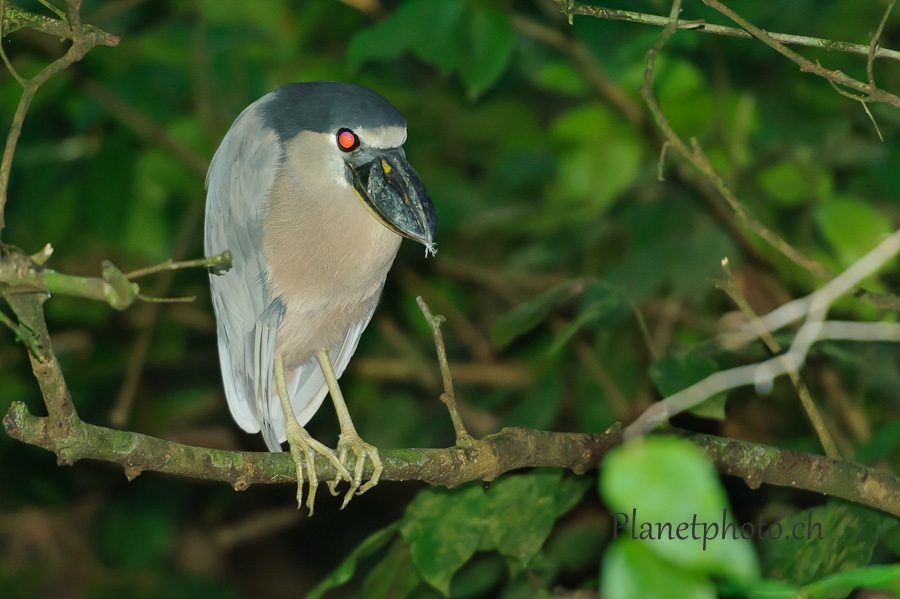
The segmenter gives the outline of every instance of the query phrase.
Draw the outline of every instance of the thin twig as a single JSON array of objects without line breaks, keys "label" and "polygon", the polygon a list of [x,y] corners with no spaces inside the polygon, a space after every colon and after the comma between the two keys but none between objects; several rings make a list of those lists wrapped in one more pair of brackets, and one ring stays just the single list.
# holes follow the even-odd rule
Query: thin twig
[{"label": "thin twig", "polygon": [[432,330],[444,385],[444,391],[440,398],[449,411],[456,435],[457,445],[462,446],[472,446],[473,438],[467,431],[463,423],[457,407],[453,386],[452,378],[447,359],[445,347],[439,325],[445,320],[443,316],[432,314],[423,298],[419,296],[417,300],[419,306]]},{"label": "thin twig", "polygon": [[894,7],[896,0],[891,0],[884,13],[881,21],[876,31],[872,37],[867,53],[867,73],[869,84],[874,90],[876,86],[874,79],[874,61],[878,47],[878,42],[881,36],[887,20]]},{"label": "thin twig", "polygon": [[159,264],[135,270],[125,274],[126,279],[131,280],[160,272],[180,269],[201,267],[212,269],[218,273],[231,268],[232,258],[231,252],[227,250],[220,254],[210,257],[181,261],[176,261],[171,259]]},{"label": "thin twig", "polygon": [[[677,29],[673,26],[664,30],[654,46],[647,54],[647,64],[641,93],[656,123],[669,143],[703,175],[707,178],[733,211],[738,221],[745,227],[758,235],[783,256],[823,280],[830,281],[836,276],[822,264],[806,256],[760,222],[753,214],[737,197],[728,185],[711,164],[696,139],[692,137],[690,147],[684,142],[674,129],[659,104],[653,89],[655,71],[656,57],[663,44]],[[863,290],[854,290],[854,295],[859,299],[882,309],[896,310],[900,309],[900,297],[884,293],[875,293]]]},{"label": "thin twig", "polygon": [[584,43],[570,38],[554,29],[520,14],[513,14],[513,24],[517,32],[556,48],[569,57],[574,66],[580,70],[588,83],[600,96],[605,98],[614,106],[633,124],[640,125],[645,119],[641,108],[604,70]]},{"label": "thin twig", "polygon": [[[161,304],[151,303],[145,309],[145,314],[141,321],[141,327],[132,345],[127,362],[122,382],[114,405],[109,414],[110,423],[117,428],[126,428],[130,412],[140,385],[143,369],[150,351],[157,319],[161,311]],[[201,221],[203,214],[202,203],[193,205],[181,225],[171,250],[171,255],[178,259],[183,258],[196,233],[197,226]],[[170,293],[173,280],[173,271],[164,271],[158,279],[152,294],[164,297]]]},{"label": "thin twig", "polygon": [[805,321],[795,335],[788,352],[761,362],[717,372],[651,406],[625,430],[625,437],[630,438],[645,434],[670,417],[694,406],[716,393],[752,384],[765,393],[771,388],[774,378],[802,367],[813,343],[829,339],[872,340],[900,342],[900,325],[893,323],[869,323],[824,321],[831,304],[894,257],[900,250],[900,229],[889,236],[843,272],[811,295],[791,302],[744,326],[738,334],[753,337],[760,326],[770,332],[801,317]]},{"label": "thin twig", "polygon": [[[78,11],[80,1],[70,0],[67,4],[69,26],[65,28],[69,33],[65,37],[70,37],[73,41],[66,54],[44,68],[35,76],[23,84],[24,89],[9,131],[0,168],[0,233],[4,226],[4,215],[12,161],[28,109],[38,88],[51,77],[81,59],[97,44],[115,45],[119,42],[118,38],[104,40],[94,32],[86,36]],[[4,22],[11,11],[7,8],[2,16]]]},{"label": "thin twig", "polygon": [[[853,78],[840,71],[823,68],[790,49],[767,32],[751,23],[717,0],[700,0],[706,5],[728,17],[752,35],[799,66],[801,71],[815,74],[837,84],[866,94],[866,101],[881,102],[900,108],[900,97]],[[862,46],[867,54],[869,50],[868,46]]]},{"label": "thin twig", "polygon": [[65,20],[67,17],[66,13],[48,2],[48,0],[39,0],[42,5],[43,5],[60,18]]},{"label": "thin twig", "polygon": [[164,304],[187,303],[191,303],[196,301],[196,296],[166,297],[161,297],[147,296],[142,294],[138,294],[136,299],[147,303]]},{"label": "thin twig", "polygon": [[[801,402],[827,456],[833,459],[840,459],[841,457],[836,445],[806,385],[797,370],[789,369],[788,374]],[[725,276],[725,280],[716,285],[721,289],[733,300],[749,322],[758,322],[758,317],[741,290],[735,280],[727,259],[722,259],[722,266]],[[760,337],[771,351],[776,354],[781,353],[781,347],[769,331],[760,329]]]},{"label": "thin twig", "polygon": [[[65,14],[61,14],[59,19],[33,13],[16,6],[11,6],[7,4],[4,10],[0,11],[0,17],[3,23],[3,29],[6,35],[22,29],[31,29],[48,35],[61,40],[73,39],[74,33]],[[115,46],[120,42],[120,38],[91,25],[83,25],[84,35],[92,45]]]},{"label": "thin twig", "polygon": [[39,362],[44,362],[44,353],[34,335],[29,333],[25,328],[17,324],[4,313],[0,311],[0,323],[8,327],[15,335],[17,340],[22,342],[32,355],[36,357]]},{"label": "thin twig", "polygon": [[6,33],[5,24],[6,20],[2,17],[6,12],[6,0],[0,0],[0,57],[1,57],[8,70],[21,86],[25,87],[26,83],[24,79],[21,77],[8,58],[2,45],[3,37]]},{"label": "thin twig", "polygon": [[[659,26],[666,26],[670,21],[668,17],[630,11],[610,9],[597,6],[574,3],[567,8],[567,0],[555,0],[564,13]],[[867,45],[782,33],[767,33],[770,38],[784,44],[810,47],[831,51],[836,51],[861,55],[868,55],[869,49]],[[754,36],[739,27],[724,26],[706,23],[702,20],[676,20],[676,28],[680,29],[740,38],[753,38]],[[879,47],[875,53],[875,57],[900,61],[900,51],[892,50]]]},{"label": "thin twig", "polygon": [[154,142],[170,153],[180,162],[202,177],[205,177],[209,166],[209,159],[202,156],[189,147],[171,137],[160,124],[153,122],[143,113],[126,102],[103,85],[89,78],[84,86],[87,93],[101,104],[107,111],[124,125],[142,136]]},{"label": "thin twig", "polygon": [[426,281],[410,268],[403,268],[400,273],[401,279],[405,288],[418,290],[429,295],[437,310],[443,312],[452,324],[457,338],[463,343],[476,359],[486,363],[496,360],[496,354],[494,347],[481,328],[472,323],[464,313],[453,302],[446,299]]}]

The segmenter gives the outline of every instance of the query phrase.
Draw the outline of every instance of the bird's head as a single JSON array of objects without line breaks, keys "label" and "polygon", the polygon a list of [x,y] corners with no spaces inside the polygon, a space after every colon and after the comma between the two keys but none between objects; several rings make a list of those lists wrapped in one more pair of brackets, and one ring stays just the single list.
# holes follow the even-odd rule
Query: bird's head
[{"label": "bird's head", "polygon": [[287,85],[277,91],[278,99],[263,107],[266,118],[284,139],[297,132],[317,134],[316,148],[327,155],[319,157],[329,164],[337,183],[352,188],[369,213],[388,229],[399,235],[424,244],[427,254],[434,251],[434,239],[437,222],[435,208],[418,174],[407,160],[402,146],[407,136],[405,118],[391,103],[377,93],[357,85],[326,81]]}]

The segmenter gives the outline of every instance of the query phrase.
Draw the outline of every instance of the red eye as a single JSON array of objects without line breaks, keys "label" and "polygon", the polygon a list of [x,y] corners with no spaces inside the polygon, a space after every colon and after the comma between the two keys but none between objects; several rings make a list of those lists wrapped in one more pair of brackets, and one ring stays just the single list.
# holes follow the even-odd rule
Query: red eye
[{"label": "red eye", "polygon": [[348,129],[340,129],[337,135],[337,143],[341,150],[348,152],[356,149],[359,145],[359,139],[355,133]]}]

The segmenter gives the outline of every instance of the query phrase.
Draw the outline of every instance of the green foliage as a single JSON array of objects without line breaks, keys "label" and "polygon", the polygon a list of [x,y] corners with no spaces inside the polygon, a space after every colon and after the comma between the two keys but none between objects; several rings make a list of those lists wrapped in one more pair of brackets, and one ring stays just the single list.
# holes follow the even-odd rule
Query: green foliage
[{"label": "green foliage", "polygon": [[[710,357],[696,353],[690,353],[680,356],[668,356],[655,361],[651,365],[649,369],[649,376],[662,396],[668,397],[713,374],[719,370],[718,364]],[[722,392],[712,396],[699,405],[694,407],[691,412],[699,416],[722,420],[725,416],[725,402],[727,397],[726,393]]]},{"label": "green foliage", "polygon": [[[823,284],[748,231],[707,182],[661,142],[640,97],[647,52],[660,33],[656,27],[576,16],[572,27],[552,4],[488,0],[390,0],[370,14],[343,2],[237,1],[122,3],[84,0],[83,19],[123,38],[117,48],[99,48],[38,90],[13,162],[3,241],[33,251],[52,242],[51,269],[95,275],[106,258],[124,270],[202,253],[204,164],[242,108],[283,83],[323,78],[353,81],[381,92],[409,118],[407,153],[438,208],[440,254],[423,262],[420,249],[404,243],[378,309],[341,383],[361,435],[380,448],[452,445],[430,333],[413,299],[419,294],[448,319],[443,332],[466,422],[478,436],[509,426],[598,433],[714,372],[767,356],[760,344],[727,353],[706,342],[730,322],[733,305],[712,283],[726,257],[747,300],[761,314]],[[608,597],[843,597],[859,586],[898,593],[900,534],[896,521],[864,508],[834,502],[809,508],[814,496],[771,487],[749,490],[733,479],[724,489],[702,454],[676,441],[649,441],[612,452],[598,476],[535,470],[448,490],[385,482],[338,512],[339,503],[320,490],[315,518],[297,521],[281,514],[293,502],[290,485],[234,490],[145,474],[129,484],[117,469],[84,462],[61,470],[51,454],[0,435],[0,466],[7,482],[0,491],[0,597],[183,597],[294,596],[392,598],[542,597],[584,589]],[[885,143],[861,106],[756,42],[679,30],[659,56],[655,92],[672,125],[685,140],[695,139],[747,209],[796,249],[839,272],[897,227],[900,178],[896,108],[868,103]],[[160,437],[220,448],[265,449],[258,437],[240,434],[225,408],[205,273],[180,272],[141,280],[146,293],[197,297],[197,302],[115,312],[101,304],[55,296],[45,304],[54,347],[82,419],[107,426],[121,396],[132,402],[124,427]],[[888,344],[818,344],[802,375],[845,457],[883,469],[900,468],[900,352]],[[745,388],[719,395],[698,408],[703,430],[819,452],[790,384],[777,384],[766,399]],[[866,41],[882,17],[883,4],[825,2],[735,7],[766,30]],[[616,529],[610,513],[637,514],[641,522],[722,522],[726,506],[728,523],[820,523],[823,540],[679,540],[631,540],[629,528]],[[27,357],[5,327],[0,327],[0,412],[17,400],[44,414]],[[3,48],[21,74],[33,74],[66,46],[35,33],[4,35]],[[865,57],[798,48],[803,55],[846,73],[865,73]],[[307,426],[326,446],[336,444],[338,426],[327,403]],[[833,308],[834,318],[883,318],[874,308],[852,299]],[[7,127],[21,92],[9,76],[0,87],[0,112]],[[880,89],[900,90],[900,72],[881,58],[873,64]],[[897,292],[897,269],[888,267],[865,282],[869,289]],[[670,4],[632,1],[615,7],[664,15]],[[683,18],[722,21],[697,3],[685,4]],[[888,20],[881,44],[889,48],[900,31],[895,13]],[[674,424],[692,429],[698,420],[685,414]]]},{"label": "green foliage", "polygon": [[397,59],[404,51],[411,51],[414,55],[445,73],[458,71],[471,99],[477,98],[495,83],[509,64],[515,42],[515,35],[509,14],[492,4],[465,0],[451,0],[440,2],[425,0],[411,0],[402,4],[395,14],[375,26],[360,32],[352,39],[348,48],[348,62],[356,68],[368,61]]},{"label": "green foliage", "polygon": [[486,500],[481,485],[471,484],[456,492],[437,490],[420,493],[408,507],[402,523],[401,532],[404,539],[409,545],[412,559],[424,579],[441,591],[445,596],[449,596],[450,580],[455,571],[471,558],[479,544],[484,526],[483,514]]},{"label": "green foliage", "polygon": [[496,320],[491,331],[491,339],[496,347],[501,347],[508,345],[518,337],[529,332],[546,320],[552,309],[570,300],[573,293],[573,282],[566,282],[556,286],[540,295],[530,300],[519,304],[506,314]]},{"label": "green foliage", "polygon": [[764,538],[760,544],[760,551],[763,557],[762,568],[768,576],[803,586],[835,573],[856,569],[866,565],[871,561],[873,550],[883,531],[894,521],[865,507],[833,501],[827,505],[800,512],[778,523],[786,532],[790,530],[794,538],[792,543],[787,544],[781,539]]},{"label": "green foliage", "polygon": [[[619,560],[630,568],[627,576],[636,580],[646,577],[647,563],[642,560],[651,554],[674,568],[701,575],[701,579],[715,577],[734,582],[745,583],[758,577],[758,563],[751,544],[740,535],[715,471],[701,450],[685,440],[673,438],[648,438],[639,442],[631,443],[610,452],[604,462],[599,482],[600,493],[613,512],[630,519],[619,533],[632,539],[640,539],[641,549],[619,548],[620,555],[610,559]],[[706,588],[700,581],[690,577],[683,584]],[[657,528],[658,523],[669,524],[668,528]]]},{"label": "green foliage", "polygon": [[848,266],[870,251],[885,236],[894,230],[890,221],[875,208],[858,200],[834,198],[823,204],[817,214],[817,223],[823,234],[836,253],[840,265],[844,267]]},{"label": "green foliage", "polygon": [[[399,529],[399,523],[395,523],[374,533],[353,550],[344,560],[339,567],[334,570],[325,578],[307,595],[308,599],[318,599],[329,589],[347,582],[353,575],[357,567],[358,561],[377,551],[387,544]],[[392,552],[389,556],[389,560],[393,562],[397,559]]]},{"label": "green foliage", "polygon": [[[476,552],[495,552],[504,558],[510,575],[515,577],[525,569],[547,559],[542,550],[557,520],[578,503],[589,487],[589,481],[584,478],[564,477],[557,470],[540,470],[529,474],[505,477],[491,484],[486,492],[481,483],[469,483],[457,489],[430,489],[419,493],[408,507],[400,525],[400,536],[367,576],[365,587],[375,597],[406,598],[423,580],[445,596],[462,597],[479,596],[501,580],[502,569],[498,570],[494,560],[472,559]],[[328,589],[346,582],[357,566],[357,561],[386,543],[397,529],[389,528],[378,532],[358,546],[339,567],[326,577],[310,596],[319,597]],[[558,555],[558,551],[546,555]]]}]

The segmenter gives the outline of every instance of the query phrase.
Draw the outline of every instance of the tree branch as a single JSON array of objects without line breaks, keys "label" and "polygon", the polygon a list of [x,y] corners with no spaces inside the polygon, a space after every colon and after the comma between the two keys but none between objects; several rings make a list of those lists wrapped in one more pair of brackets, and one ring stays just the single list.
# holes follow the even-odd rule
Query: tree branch
[{"label": "tree branch", "polygon": [[[60,465],[71,465],[82,459],[100,460],[122,465],[130,480],[147,470],[198,479],[227,482],[240,491],[253,484],[295,483],[296,469],[289,453],[237,452],[188,446],[137,433],[114,430],[74,420],[69,437],[57,438],[52,431],[48,419],[31,415],[23,403],[14,403],[3,421],[7,433],[15,439],[56,452]],[[620,433],[590,434],[552,432],[518,428],[506,428],[467,447],[381,450],[384,467],[382,480],[421,480],[431,484],[452,487],[473,480],[489,481],[508,471],[529,467],[561,467],[581,473],[597,467],[605,453],[622,442]],[[683,435],[703,449],[721,473],[743,478],[752,489],[764,483],[807,490],[860,503],[900,517],[900,480],[889,474],[856,464],[764,445],[700,434]],[[331,465],[323,456],[315,456],[319,481],[330,481],[336,475]]]},{"label": "tree branch", "polygon": [[[79,14],[80,0],[67,0],[69,24],[63,24],[61,20],[55,21],[64,26],[65,31],[60,37],[72,39],[72,44],[65,55],[47,66],[31,79],[23,80],[16,74],[17,78],[23,86],[23,92],[10,128],[0,167],[0,233],[4,226],[4,213],[12,161],[28,109],[38,88],[52,76],[80,60],[96,45],[116,46],[120,39],[105,33],[105,37],[98,34],[99,29],[87,32],[81,22]],[[0,41],[7,30],[5,26],[11,9],[16,15],[14,7],[6,7],[0,27]],[[35,23],[37,29],[43,31],[42,27],[50,27],[43,21],[26,20],[24,22]]]},{"label": "tree branch", "polygon": [[[61,39],[74,39],[74,31],[63,20],[34,13],[12,5],[7,5],[2,16],[2,30],[5,36],[21,29],[31,29]],[[92,45],[115,46],[120,42],[120,38],[91,25],[83,25],[84,40]]]},{"label": "tree branch", "polygon": [[192,267],[202,267],[211,269],[215,272],[226,270],[231,267],[231,254],[227,250],[221,254],[216,256],[182,262],[167,261],[162,264],[142,269],[125,274],[109,261],[103,261],[101,277],[87,277],[71,275],[44,268],[30,257],[9,247],[0,258],[0,293],[7,295],[15,293],[40,291],[49,293],[81,297],[100,301],[117,310],[128,309],[136,300],[149,301],[159,301],[158,299],[145,297],[140,294],[140,287],[130,279],[161,271]]},{"label": "tree branch", "polygon": [[[772,248],[789,260],[822,280],[831,281],[836,276],[827,267],[808,257],[792,246],[779,235],[767,227],[739,200],[737,196],[715,169],[695,138],[690,139],[690,147],[675,131],[657,99],[653,88],[657,55],[669,38],[678,29],[674,24],[680,22],[673,16],[669,27],[665,28],[655,44],[647,53],[647,63],[641,93],[657,125],[664,136],[668,145],[672,147],[707,179],[726,202],[742,225],[765,240]],[[853,295],[862,301],[886,310],[900,310],[900,298],[892,294],[872,292],[860,289],[853,289]]]},{"label": "tree branch", "polygon": [[[580,15],[664,27],[669,21],[669,17],[622,10],[611,9],[578,3],[570,3],[565,0],[555,0],[562,12],[568,15]],[[769,38],[783,44],[811,47],[829,51],[835,51],[863,55],[869,55],[869,46],[865,45],[819,38],[779,33],[767,33]],[[675,28],[712,34],[750,39],[756,36],[741,28],[717,25],[707,23],[703,20],[680,20],[676,21]],[[900,61],[900,51],[877,47],[873,57]]]},{"label": "tree branch", "polygon": [[[780,41],[765,31],[749,22],[717,0],[702,0],[703,3],[731,19],[752,35],[799,66],[801,71],[813,73],[834,83],[864,93],[863,101],[882,102],[900,108],[900,97],[878,88],[873,83],[865,83],[857,80],[839,71],[827,69],[809,60],[788,48]],[[869,46],[862,46],[865,50],[864,54],[870,55]]]}]

